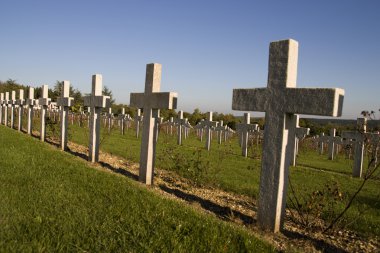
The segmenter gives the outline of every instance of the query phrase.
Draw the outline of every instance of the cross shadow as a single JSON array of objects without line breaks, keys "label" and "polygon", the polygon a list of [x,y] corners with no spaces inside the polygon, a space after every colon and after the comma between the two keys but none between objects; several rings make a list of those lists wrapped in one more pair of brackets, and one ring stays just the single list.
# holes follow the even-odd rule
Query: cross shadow
[{"label": "cross shadow", "polygon": [[252,217],[244,214],[238,211],[232,209],[228,207],[224,207],[217,204],[209,200],[201,198],[195,195],[184,192],[178,189],[173,189],[166,186],[160,183],[159,188],[164,191],[179,198],[191,203],[195,202],[199,204],[202,208],[215,214],[219,218],[226,221],[233,220],[233,218],[238,218],[243,224],[248,225],[256,224],[256,220]]},{"label": "cross shadow", "polygon": [[309,241],[313,243],[314,247],[319,251],[323,252],[340,253],[346,253],[349,252],[345,250],[334,245],[328,243],[320,239],[312,238],[309,236],[301,234],[297,232],[287,230],[283,230],[282,232],[287,238],[292,239],[304,239]]},{"label": "cross shadow", "polygon": [[116,168],[109,164],[105,162],[101,161],[97,162],[103,167],[115,173],[117,173],[132,179],[136,181],[138,181],[138,176],[126,170],[120,168]]}]

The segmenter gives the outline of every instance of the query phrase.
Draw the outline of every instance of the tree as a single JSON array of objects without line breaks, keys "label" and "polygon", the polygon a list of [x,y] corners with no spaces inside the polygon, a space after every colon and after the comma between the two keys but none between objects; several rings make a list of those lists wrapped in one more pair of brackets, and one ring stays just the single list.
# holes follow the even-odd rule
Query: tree
[{"label": "tree", "polygon": [[110,98],[110,103],[112,106],[115,102],[115,99],[113,99],[113,95],[111,90],[106,86],[104,86],[103,89],[102,94],[106,96],[109,96]]}]

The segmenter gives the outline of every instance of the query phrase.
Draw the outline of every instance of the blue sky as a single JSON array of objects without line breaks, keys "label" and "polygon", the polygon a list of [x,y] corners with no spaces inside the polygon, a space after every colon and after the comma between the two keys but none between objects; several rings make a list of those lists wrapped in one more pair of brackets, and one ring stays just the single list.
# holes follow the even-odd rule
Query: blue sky
[{"label": "blue sky", "polygon": [[[156,62],[163,64],[161,91],[178,91],[178,109],[192,112],[196,107],[205,112],[209,110],[227,113],[231,112],[232,88],[266,87],[269,42],[289,38],[299,41],[298,87],[337,87],[345,89],[346,93],[342,118],[357,118],[362,110],[378,110],[380,106],[379,92],[380,50],[380,1],[216,1],[198,0],[190,1],[172,0],[101,1],[95,0],[35,1],[1,0],[0,5],[1,15],[0,80],[15,79],[21,83],[34,86],[45,84],[51,86],[58,80],[68,80],[83,93],[91,90],[91,75],[97,73],[103,74],[103,83],[112,90],[118,103],[129,103],[129,92],[140,92],[144,90],[145,68],[147,63]],[[243,112],[233,112],[239,116]]]}]

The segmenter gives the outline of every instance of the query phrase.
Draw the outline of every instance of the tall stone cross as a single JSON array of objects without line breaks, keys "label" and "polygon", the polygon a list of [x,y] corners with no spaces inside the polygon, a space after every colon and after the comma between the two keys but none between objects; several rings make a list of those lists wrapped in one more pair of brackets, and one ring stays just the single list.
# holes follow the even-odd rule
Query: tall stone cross
[{"label": "tall stone cross", "polygon": [[19,89],[19,99],[17,101],[17,105],[19,106],[18,115],[18,131],[21,131],[22,129],[22,123],[23,109],[25,104],[24,95],[24,91],[23,89]]},{"label": "tall stone cross", "polygon": [[[213,128],[217,127],[217,122],[213,121],[213,112],[209,111],[211,112],[207,112],[207,119],[202,121],[200,121],[201,126],[206,130],[206,144],[205,146],[208,151],[210,150],[212,133],[212,128]],[[202,138],[201,139],[202,141]]]},{"label": "tall stone cross", "polygon": [[0,124],[2,124],[3,120],[3,109],[4,97],[4,93],[0,93]]},{"label": "tall stone cross", "polygon": [[139,180],[144,183],[150,185],[153,183],[154,167],[154,151],[155,133],[154,129],[155,125],[155,119],[151,115],[157,115],[157,110],[162,109],[176,109],[177,101],[177,93],[169,92],[160,92],[161,72],[162,67],[161,64],[153,63],[147,64],[146,68],[145,93],[130,93],[130,105],[139,108],[143,108],[144,113],[142,138],[140,158]]},{"label": "tall stone cross", "polygon": [[239,130],[241,138],[240,140],[241,142],[242,152],[242,156],[247,157],[248,155],[248,149],[249,132],[252,131],[257,131],[258,129],[258,125],[256,124],[250,124],[250,113],[244,113],[244,119],[243,123],[241,123],[237,124],[237,129]]},{"label": "tall stone cross", "polygon": [[26,99],[26,104],[25,102],[27,109],[27,132],[30,136],[32,134],[33,122],[33,108],[35,104],[34,93],[34,88],[30,87],[29,90],[28,99]]},{"label": "tall stone cross", "polygon": [[9,96],[9,92],[5,92],[5,96],[4,103],[2,104],[6,105],[4,107],[4,125],[7,126],[8,126],[8,109],[10,101]]},{"label": "tall stone cross", "polygon": [[174,122],[177,124],[177,133],[178,137],[177,142],[178,145],[182,145],[182,131],[187,122],[187,119],[184,119],[183,116],[183,112],[181,109],[178,113],[178,118],[176,118]]},{"label": "tall stone cross", "polygon": [[135,118],[136,134],[136,138],[140,137],[139,136],[140,126],[140,122],[144,121],[143,120],[143,116],[141,114],[141,109],[139,108],[138,107],[137,112]]},{"label": "tall stone cross", "polygon": [[11,113],[10,126],[11,128],[15,128],[15,109],[17,104],[16,95],[16,91],[11,91],[11,98],[10,102],[11,108]]},{"label": "tall stone cross", "polygon": [[102,75],[97,74],[92,76],[92,92],[90,96],[84,96],[84,106],[90,107],[89,132],[90,130],[89,137],[89,155],[88,159],[92,162],[98,162],[99,158],[99,148],[100,128],[101,114],[102,108],[110,107],[110,97],[102,95]]},{"label": "tall stone cross", "polygon": [[291,155],[294,149],[294,133],[295,127],[294,114],[302,114],[328,116],[340,116],[342,110],[344,91],[340,89],[318,88],[309,89],[305,88],[296,88],[296,84],[298,53],[298,42],[290,39],[271,43],[269,54],[269,68],[267,88],[245,89],[234,89],[233,94],[232,109],[244,111],[258,111],[265,112],[265,128],[262,159],[262,164],[260,180],[258,210],[258,224],[262,229],[277,232],[282,229],[285,212],[286,197],[289,166],[291,162]]},{"label": "tall stone cross", "polygon": [[355,144],[354,145],[354,160],[353,171],[352,173],[353,177],[362,177],[363,168],[364,147],[364,143],[366,139],[366,129],[367,119],[365,118],[358,118],[357,121],[357,131],[346,131],[342,132],[342,138],[348,140],[353,140]]},{"label": "tall stone cross", "polygon": [[57,100],[57,105],[61,107],[61,137],[60,145],[61,143],[61,150],[67,150],[67,137],[68,123],[69,117],[68,119],[69,113],[69,109],[72,104],[73,98],[69,96],[70,88],[70,82],[68,81],[63,81],[63,83],[61,87],[61,95]]},{"label": "tall stone cross", "polygon": [[40,113],[41,124],[40,127],[40,139],[43,143],[44,142],[46,135],[46,113],[51,100],[52,99],[48,98],[48,85],[42,85],[42,94],[41,98],[38,99],[40,107],[41,112]]}]

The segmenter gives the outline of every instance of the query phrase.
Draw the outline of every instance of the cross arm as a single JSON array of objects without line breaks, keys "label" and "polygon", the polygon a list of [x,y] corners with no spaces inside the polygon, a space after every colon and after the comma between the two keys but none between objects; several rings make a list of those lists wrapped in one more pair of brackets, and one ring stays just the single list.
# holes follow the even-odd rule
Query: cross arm
[{"label": "cross arm", "polygon": [[344,91],[343,89],[335,88],[287,88],[285,91],[285,96],[287,99],[286,105],[284,105],[284,110],[289,113],[304,114],[326,116],[335,116],[333,117],[341,116],[343,107]]},{"label": "cross arm", "polygon": [[177,107],[177,97],[178,97],[177,93],[173,92],[155,92],[150,94],[138,93],[131,93],[130,96],[130,106],[140,108],[149,107],[147,108],[160,109],[176,109]]},{"label": "cross arm", "polygon": [[268,90],[267,88],[257,88],[253,89],[233,89],[232,108],[233,110],[248,111],[259,111],[263,112],[266,110],[268,101],[269,101]]},{"label": "cross arm", "polygon": [[105,108],[110,106],[110,97],[108,96],[85,96],[84,99],[84,106],[90,107],[92,106],[101,108]]}]

